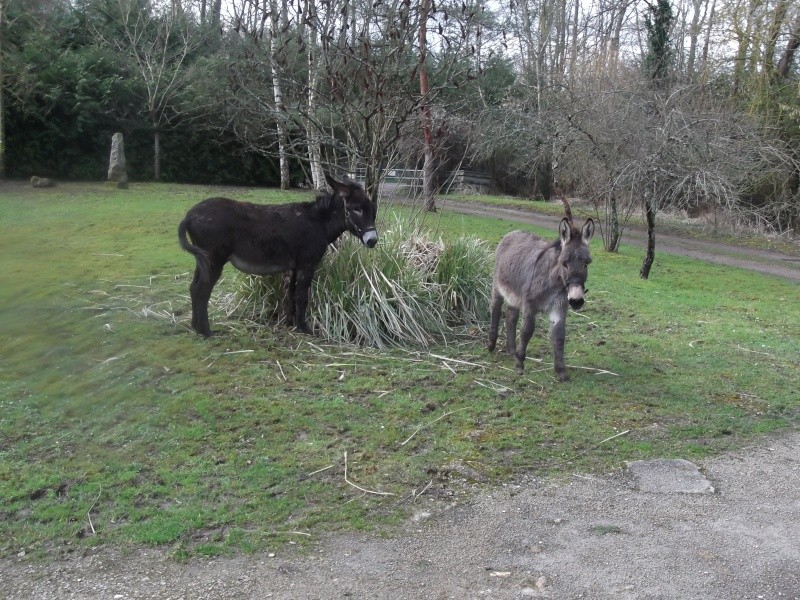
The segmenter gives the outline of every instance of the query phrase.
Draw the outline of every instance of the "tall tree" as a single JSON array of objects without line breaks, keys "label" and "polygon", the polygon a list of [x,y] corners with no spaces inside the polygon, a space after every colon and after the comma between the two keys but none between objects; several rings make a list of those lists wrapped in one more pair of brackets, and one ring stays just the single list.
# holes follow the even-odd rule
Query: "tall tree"
[{"label": "tall tree", "polygon": [[649,4],[645,18],[645,25],[647,36],[647,52],[644,58],[644,66],[645,74],[658,86],[665,85],[670,74],[674,55],[671,40],[671,34],[674,21],[674,14],[669,0],[656,0],[655,4]]},{"label": "tall tree", "polygon": [[436,212],[434,176],[435,172],[431,110],[430,105],[430,89],[428,77],[427,56],[427,26],[430,10],[430,0],[421,0],[421,10],[419,28],[419,44],[420,64],[419,68],[421,105],[421,116],[423,139],[423,196],[424,200],[423,207],[426,212]]},{"label": "tall tree", "polygon": [[109,8],[109,17],[119,25],[119,35],[95,26],[95,33],[102,42],[129,57],[145,92],[143,113],[148,117],[153,137],[153,156],[154,178],[159,181],[161,175],[161,133],[178,111],[178,98],[183,88],[190,54],[201,45],[202,39],[197,33],[188,14],[174,9],[174,6],[144,5],[136,0],[116,0]]},{"label": "tall tree", "polygon": [[277,141],[280,175],[280,188],[286,190],[290,188],[290,177],[287,128],[285,122],[286,109],[283,99],[283,86],[280,65],[280,50],[284,43],[286,27],[281,23],[279,18],[280,14],[277,0],[270,0],[270,18],[269,53],[269,68],[272,79],[272,90],[276,116],[275,123],[277,134]]},{"label": "tall tree", "polygon": [[5,58],[3,39],[4,41],[4,33],[6,25],[6,4],[7,0],[0,0],[0,179],[5,178],[5,151],[6,145],[5,141],[6,137],[5,132],[5,106],[4,102],[5,86],[4,78],[5,73],[4,66]]}]

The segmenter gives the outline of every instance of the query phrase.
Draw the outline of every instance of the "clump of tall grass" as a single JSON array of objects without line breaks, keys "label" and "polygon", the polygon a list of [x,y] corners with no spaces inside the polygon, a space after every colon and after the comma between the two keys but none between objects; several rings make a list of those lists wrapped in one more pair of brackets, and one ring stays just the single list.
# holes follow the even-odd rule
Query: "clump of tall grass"
[{"label": "clump of tall grass", "polygon": [[[381,239],[374,250],[367,250],[352,236],[345,236],[328,253],[319,267],[313,284],[308,316],[317,334],[330,341],[378,347],[395,346],[426,347],[453,337],[466,326],[474,326],[487,320],[491,277],[492,254],[484,242],[474,237],[438,238],[398,219],[391,227],[381,232]],[[237,279],[236,293],[241,301],[241,309],[250,318],[263,321],[282,317],[285,290],[279,277],[242,276]]]}]

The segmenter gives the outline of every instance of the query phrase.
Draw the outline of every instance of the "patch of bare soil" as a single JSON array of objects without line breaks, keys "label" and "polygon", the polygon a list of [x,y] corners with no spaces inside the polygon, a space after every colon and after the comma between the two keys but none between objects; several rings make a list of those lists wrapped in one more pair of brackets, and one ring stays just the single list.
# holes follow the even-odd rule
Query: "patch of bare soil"
[{"label": "patch of bare soil", "polygon": [[365,534],[335,535],[318,540],[310,554],[300,555],[290,551],[177,563],[160,550],[144,549],[125,554],[106,548],[91,556],[51,563],[35,563],[23,557],[0,561],[0,599],[184,599],[477,598],[590,598],[714,600],[800,599],[800,431],[697,465],[709,484],[696,493],[639,484],[630,470],[598,476],[575,474],[565,481],[526,479],[480,494],[467,504],[446,506],[422,499],[415,515],[397,536],[387,539]]}]

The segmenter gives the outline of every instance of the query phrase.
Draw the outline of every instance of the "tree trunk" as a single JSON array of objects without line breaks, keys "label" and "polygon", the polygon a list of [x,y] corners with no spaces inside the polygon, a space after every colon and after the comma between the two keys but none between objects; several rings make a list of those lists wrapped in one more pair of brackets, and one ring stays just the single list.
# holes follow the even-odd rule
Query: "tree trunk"
[{"label": "tree trunk", "polygon": [[427,47],[427,23],[431,0],[422,0],[420,20],[419,40],[420,52],[420,91],[422,98],[421,108],[424,149],[423,180],[424,210],[428,212],[435,212],[434,160],[431,111],[430,112],[429,83],[426,63]]},{"label": "tree trunk", "polygon": [[716,0],[713,0],[710,13],[707,24],[702,55],[701,69],[705,73],[708,66],[708,57],[714,21],[715,14]]},{"label": "tree trunk", "polygon": [[154,177],[155,181],[160,181],[161,173],[161,168],[160,161],[161,163],[160,150],[160,132],[156,123],[154,123]]},{"label": "tree trunk", "polygon": [[212,8],[211,22],[214,27],[219,28],[221,19],[221,10],[222,0],[214,0]]},{"label": "tree trunk", "polygon": [[[700,7],[702,0],[693,0],[693,10],[692,21],[689,29],[690,43],[689,52],[687,60],[686,72],[687,80],[694,81],[695,68],[698,40],[702,27],[702,23],[700,17]],[[708,8],[708,4],[706,2],[706,12]]]},{"label": "tree trunk", "polygon": [[609,228],[607,245],[606,249],[611,252],[618,252],[621,234],[619,220],[618,205],[615,193],[612,191],[610,196],[609,205]]},{"label": "tree trunk", "polygon": [[640,272],[641,279],[648,279],[651,268],[654,261],[655,253],[655,218],[656,210],[653,196],[650,194],[646,194],[645,201],[645,208],[647,224],[648,240],[646,254]]},{"label": "tree trunk", "polygon": [[800,44],[800,15],[794,24],[787,46],[782,55],[775,70],[775,77],[781,80],[786,79],[790,70],[793,58]]},{"label": "tree trunk", "polygon": [[316,48],[317,42],[316,28],[312,22],[312,13],[314,9],[313,0],[306,0],[306,24],[307,32],[306,39],[308,74],[307,111],[307,117],[305,121],[308,149],[309,164],[312,178],[313,189],[324,189],[326,184],[321,162],[321,150],[319,138],[314,120],[316,112],[316,97],[319,76],[314,53]]},{"label": "tree trunk", "polygon": [[577,0],[573,0],[574,6],[572,29],[572,33],[571,50],[569,72],[569,81],[571,86],[574,83],[576,75],[576,69],[578,53],[578,34],[579,30],[578,25],[580,2]]},{"label": "tree trunk", "polygon": [[788,0],[778,0],[774,10],[774,16],[767,35],[767,41],[763,59],[763,72],[766,78],[774,78],[774,62],[778,38],[785,19],[788,8]]},{"label": "tree trunk", "polygon": [[734,83],[733,81],[734,94],[738,94],[741,88],[746,72],[745,65],[750,43],[753,13],[755,9],[753,0],[751,1],[748,6],[744,28],[741,27],[739,16],[738,14],[734,15],[734,32],[738,40],[738,47],[734,67]]},{"label": "tree trunk", "polygon": [[277,115],[276,124],[277,133],[280,176],[280,188],[287,191],[290,187],[290,172],[286,145],[287,135],[284,121],[285,109],[282,92],[281,81],[278,66],[276,43],[280,34],[278,21],[277,0],[271,0],[271,27],[269,40],[270,44],[269,50],[271,74],[272,76],[273,98]]},{"label": "tree trunk", "polygon": [[4,83],[3,54],[4,50],[3,41],[3,33],[5,20],[6,0],[0,0],[0,179],[5,179],[5,144],[6,140],[5,135],[4,102]]}]

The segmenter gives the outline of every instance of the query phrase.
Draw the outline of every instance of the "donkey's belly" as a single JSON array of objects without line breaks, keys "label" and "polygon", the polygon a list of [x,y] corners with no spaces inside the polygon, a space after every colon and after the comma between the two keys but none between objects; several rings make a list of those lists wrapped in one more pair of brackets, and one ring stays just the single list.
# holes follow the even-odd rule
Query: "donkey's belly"
[{"label": "donkey's belly", "polygon": [[244,259],[234,254],[230,256],[230,261],[233,266],[242,272],[253,275],[265,275],[279,273],[292,269],[294,265],[283,262],[255,262]]}]

